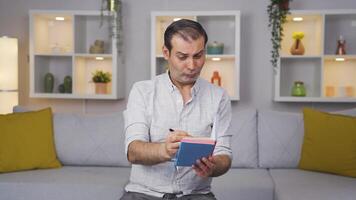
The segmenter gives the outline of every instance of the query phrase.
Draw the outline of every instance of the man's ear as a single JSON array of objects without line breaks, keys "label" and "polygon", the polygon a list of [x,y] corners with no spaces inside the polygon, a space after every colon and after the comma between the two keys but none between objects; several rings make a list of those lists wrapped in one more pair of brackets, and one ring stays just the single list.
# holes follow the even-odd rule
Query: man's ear
[{"label": "man's ear", "polygon": [[165,45],[163,45],[162,50],[163,55],[166,60],[168,60],[168,59],[170,55],[170,53],[168,49]]}]

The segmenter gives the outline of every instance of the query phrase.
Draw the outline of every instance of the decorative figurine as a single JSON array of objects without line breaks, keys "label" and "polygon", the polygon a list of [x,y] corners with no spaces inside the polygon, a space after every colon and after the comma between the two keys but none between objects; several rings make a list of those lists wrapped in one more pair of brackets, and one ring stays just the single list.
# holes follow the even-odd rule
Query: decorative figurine
[{"label": "decorative figurine", "polygon": [[346,53],[345,47],[346,45],[346,41],[344,40],[342,35],[340,35],[339,38],[339,40],[337,40],[337,47],[336,54],[339,55],[345,55]]}]

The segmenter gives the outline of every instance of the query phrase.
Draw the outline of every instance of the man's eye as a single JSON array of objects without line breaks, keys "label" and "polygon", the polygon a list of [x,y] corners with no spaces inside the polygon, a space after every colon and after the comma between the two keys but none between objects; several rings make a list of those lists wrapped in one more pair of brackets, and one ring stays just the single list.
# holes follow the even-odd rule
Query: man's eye
[{"label": "man's eye", "polygon": [[196,55],[192,58],[196,59],[200,59],[202,57],[201,53],[200,55]]},{"label": "man's eye", "polygon": [[184,56],[178,56],[178,59],[180,60],[184,60],[188,57]]}]

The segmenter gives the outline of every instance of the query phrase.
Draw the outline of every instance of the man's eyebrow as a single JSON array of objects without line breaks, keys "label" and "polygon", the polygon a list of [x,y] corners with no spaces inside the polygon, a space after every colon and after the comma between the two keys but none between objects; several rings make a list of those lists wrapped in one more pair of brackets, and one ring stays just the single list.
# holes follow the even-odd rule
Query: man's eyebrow
[{"label": "man's eyebrow", "polygon": [[176,52],[176,55],[179,55],[188,56],[188,54],[181,52]]},{"label": "man's eyebrow", "polygon": [[205,49],[202,49],[202,50],[195,54],[194,55],[194,56],[204,53]]},{"label": "man's eyebrow", "polygon": [[[176,56],[177,55],[189,56],[190,55],[182,52],[176,52]],[[205,49],[203,49],[197,53],[192,56],[194,56],[204,53]]]}]

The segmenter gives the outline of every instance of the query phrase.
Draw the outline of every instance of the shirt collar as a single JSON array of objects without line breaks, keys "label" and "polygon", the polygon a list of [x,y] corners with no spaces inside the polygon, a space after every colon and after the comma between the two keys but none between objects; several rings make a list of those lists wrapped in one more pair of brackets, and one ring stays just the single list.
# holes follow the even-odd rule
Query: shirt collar
[{"label": "shirt collar", "polygon": [[[170,80],[169,71],[164,74],[164,82],[165,84],[168,88],[170,92],[173,92],[178,89],[173,83],[171,79]],[[199,76],[198,78],[194,84],[191,90],[192,97],[196,96],[197,95],[199,90],[201,86],[201,79]]]}]

